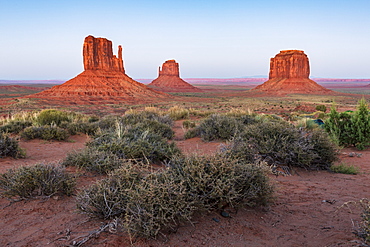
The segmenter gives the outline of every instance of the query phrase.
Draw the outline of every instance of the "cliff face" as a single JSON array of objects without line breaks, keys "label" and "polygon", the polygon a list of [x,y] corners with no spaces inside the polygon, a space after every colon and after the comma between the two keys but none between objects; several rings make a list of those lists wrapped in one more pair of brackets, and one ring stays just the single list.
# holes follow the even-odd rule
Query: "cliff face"
[{"label": "cliff face", "polygon": [[309,79],[310,70],[308,57],[303,51],[297,50],[286,50],[282,51],[270,60],[270,65],[269,80],[253,89],[253,90],[258,91],[262,91],[270,93],[281,94],[293,93],[316,94],[329,94],[334,92],[319,85],[314,81]]},{"label": "cliff face", "polygon": [[179,64],[174,60],[169,60],[162,64],[162,70],[160,66],[158,73],[158,78],[152,81],[148,86],[162,92],[203,92],[198,88],[193,86],[180,78],[179,68]]},{"label": "cliff face", "polygon": [[[52,88],[31,96],[37,98],[58,98],[60,101],[63,97],[67,97],[69,101],[77,101],[84,97],[84,101],[90,101],[98,103],[103,100],[110,100],[136,101],[152,102],[158,99],[171,97],[170,95],[156,91],[134,80],[125,74],[122,55],[122,47],[118,46],[118,57],[113,55],[112,42],[104,38],[96,38],[92,36],[85,37],[83,48],[83,62],[85,70],[74,78],[60,85],[54,86]],[[97,102],[96,97],[99,97]]]},{"label": "cliff face", "polygon": [[84,41],[83,48],[83,62],[85,70],[99,70],[110,71],[125,72],[124,69],[122,55],[122,47],[118,45],[118,58],[113,53],[112,46],[112,42],[104,38],[96,38],[90,35],[90,36],[86,37]]},{"label": "cliff face", "polygon": [[270,68],[269,79],[280,78],[308,78],[310,73],[309,63],[307,55],[303,51],[295,50],[286,50],[282,51],[273,58],[271,58],[270,63]]}]

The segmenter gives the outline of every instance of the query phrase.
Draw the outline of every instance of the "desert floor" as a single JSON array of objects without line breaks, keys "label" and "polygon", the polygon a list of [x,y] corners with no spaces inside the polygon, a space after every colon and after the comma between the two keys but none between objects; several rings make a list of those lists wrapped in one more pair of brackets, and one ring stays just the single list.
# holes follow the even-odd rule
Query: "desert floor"
[{"label": "desert floor", "polygon": [[[360,151],[349,148],[341,150],[340,161],[348,165],[354,165],[360,169],[360,174],[352,175],[333,173],[326,171],[307,171],[296,168],[291,176],[269,176],[276,189],[275,200],[270,206],[262,208],[242,208],[237,211],[228,208],[231,218],[223,218],[218,211],[195,216],[191,222],[179,226],[176,233],[167,233],[155,240],[131,239],[122,231],[111,232],[105,231],[90,239],[84,246],[235,246],[363,246],[360,239],[353,233],[361,220],[362,209],[359,204],[360,199],[369,198],[370,182],[370,150]],[[81,240],[107,223],[100,220],[91,219],[86,215],[77,212],[75,197],[62,197],[42,198],[12,202],[5,198],[0,198],[0,246],[72,246],[73,242]],[[311,108],[316,104],[324,103],[330,106],[334,100],[341,109],[353,109],[361,95],[350,96],[346,95],[332,97],[318,96],[286,96],[282,98],[275,98],[258,96],[250,97],[239,90],[214,88],[209,90],[206,97],[194,100],[193,95],[183,96],[177,103],[187,107],[224,111],[233,107],[247,108],[259,112],[289,112],[300,106]],[[62,161],[69,151],[82,149],[89,137],[82,135],[74,135],[66,142],[36,140],[28,141],[20,140],[20,146],[26,150],[28,156],[24,159],[0,158],[0,173],[19,166]],[[174,128],[176,135],[174,140],[185,153],[211,154],[217,151],[222,143],[218,142],[203,143],[199,138],[184,140],[181,121],[176,121]],[[83,111],[89,113],[115,113],[119,114],[129,108],[121,104],[116,105],[96,105],[85,107]],[[68,168],[70,172],[78,174],[78,189],[84,188],[102,177],[93,174]],[[34,105],[27,101],[19,100],[15,105],[3,104],[2,113],[26,108],[33,109]],[[156,107],[167,107],[175,103],[168,102],[155,104]],[[349,157],[350,152],[362,153],[361,157]],[[79,106],[71,106],[72,110],[83,109]],[[145,105],[136,105],[137,109]]]}]

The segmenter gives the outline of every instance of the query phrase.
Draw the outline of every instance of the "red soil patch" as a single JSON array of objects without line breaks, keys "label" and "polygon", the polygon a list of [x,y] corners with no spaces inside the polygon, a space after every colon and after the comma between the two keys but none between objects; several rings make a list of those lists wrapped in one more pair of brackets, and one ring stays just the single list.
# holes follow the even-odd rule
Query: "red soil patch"
[{"label": "red soil patch", "polygon": [[[249,208],[243,208],[237,211],[228,210],[232,218],[223,218],[218,212],[206,213],[202,215],[196,215],[193,220],[193,225],[186,223],[180,226],[177,233],[167,234],[166,239],[162,236],[157,240],[138,240],[132,244],[136,246],[358,246],[360,241],[353,235],[352,220],[356,223],[360,218],[361,209],[353,205],[352,212],[346,207],[340,207],[348,201],[357,201],[364,197],[368,197],[370,173],[370,151],[364,151],[361,158],[342,155],[342,162],[361,168],[361,174],[357,175],[336,174],[324,171],[307,171],[296,169],[293,176],[271,176],[271,180],[276,186],[276,200],[270,207],[253,209]],[[85,215],[76,212],[76,203],[74,197],[56,197],[46,200],[39,199],[22,201],[9,204],[9,200],[0,198],[0,246],[64,246],[72,244],[73,239],[85,235],[105,224],[100,220],[90,219]],[[49,162],[61,160],[71,150],[83,148],[87,136],[72,136],[73,142],[48,142],[37,140],[27,142],[21,141],[20,145],[27,150],[27,158],[16,160],[8,158],[0,159],[0,167],[2,172],[11,167],[16,167],[45,161]],[[84,246],[130,246],[129,237],[124,232],[110,233],[106,232],[91,240]],[[204,143],[196,138],[189,140],[181,140],[181,135],[177,134],[175,140],[185,152],[211,153],[216,150],[218,143]],[[85,185],[90,184],[100,177],[84,173],[78,179],[78,185],[80,189]],[[181,125],[178,121],[175,126],[176,133],[181,133]],[[360,152],[352,149],[346,149],[347,152]]]}]

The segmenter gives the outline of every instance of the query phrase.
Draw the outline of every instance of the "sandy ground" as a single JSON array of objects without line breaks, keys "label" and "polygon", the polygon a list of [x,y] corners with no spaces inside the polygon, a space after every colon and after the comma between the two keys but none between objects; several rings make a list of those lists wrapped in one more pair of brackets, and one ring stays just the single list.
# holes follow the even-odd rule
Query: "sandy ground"
[{"label": "sandy ground", "polygon": [[[352,233],[360,218],[361,208],[355,205],[347,207],[345,203],[369,197],[370,183],[370,151],[363,151],[361,157],[350,157],[345,154],[341,154],[341,162],[359,167],[362,173],[356,175],[349,175],[332,173],[324,171],[313,171],[296,170],[292,176],[271,176],[271,180],[276,186],[275,202],[268,207],[255,209],[243,208],[237,211],[229,210],[231,217],[227,218],[222,217],[219,211],[195,216],[192,223],[186,223],[178,227],[177,232],[161,236],[156,240],[145,240],[141,239],[131,242],[126,233],[118,231],[111,233],[106,231],[87,242],[84,246],[158,246],[295,246],[361,246],[361,241]],[[72,246],[73,241],[78,241],[106,223],[76,212],[75,197],[54,197],[49,199],[39,199],[27,200],[11,203],[8,199],[0,198],[0,246]],[[4,172],[10,168],[42,162],[57,162],[63,159],[69,151],[83,148],[87,138],[84,134],[71,137],[71,142],[49,142],[38,140],[20,142],[21,147],[26,149],[27,155],[26,159],[16,159],[6,158],[0,159],[0,172]],[[216,151],[221,143],[216,142],[204,143],[198,138],[183,141],[181,122],[177,122],[175,126],[176,135],[175,140],[185,153],[211,153]],[[98,179],[95,175],[81,172],[78,183],[80,189]],[[346,149],[341,152],[360,152],[356,150]]]}]

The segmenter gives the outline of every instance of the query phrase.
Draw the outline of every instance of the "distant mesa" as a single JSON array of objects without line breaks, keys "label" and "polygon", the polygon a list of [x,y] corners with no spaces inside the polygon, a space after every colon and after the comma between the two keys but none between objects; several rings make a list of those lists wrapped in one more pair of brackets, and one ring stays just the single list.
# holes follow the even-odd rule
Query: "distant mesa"
[{"label": "distant mesa", "polygon": [[179,64],[174,60],[169,60],[162,64],[162,69],[160,66],[158,73],[158,78],[152,81],[148,86],[159,91],[166,92],[202,92],[202,90],[198,88],[193,86],[180,78],[179,68]]},{"label": "distant mesa", "polygon": [[72,79],[60,85],[55,86],[42,92],[28,96],[34,98],[68,97],[72,102],[79,99],[95,101],[97,96],[99,100],[109,99],[131,101],[151,101],[156,99],[173,97],[167,94],[153,90],[129,77],[125,73],[122,56],[122,47],[118,45],[118,57],[113,55],[112,42],[105,38],[96,38],[92,36],[85,37],[83,48],[83,57],[84,71]]},{"label": "distant mesa", "polygon": [[270,61],[270,67],[269,80],[251,90],[259,91],[277,94],[290,94],[294,93],[305,94],[332,94],[334,92],[319,85],[314,81],[309,79],[310,70],[308,57],[303,51],[297,50],[283,50],[273,58]]}]

